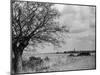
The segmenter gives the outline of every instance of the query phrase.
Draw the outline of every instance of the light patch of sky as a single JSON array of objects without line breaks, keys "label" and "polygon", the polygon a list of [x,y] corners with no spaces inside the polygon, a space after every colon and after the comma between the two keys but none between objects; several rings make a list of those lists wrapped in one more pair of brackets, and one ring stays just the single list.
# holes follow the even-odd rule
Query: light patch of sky
[{"label": "light patch of sky", "polygon": [[60,23],[64,25],[67,25],[68,29],[69,27],[70,33],[68,33],[68,34],[70,38],[67,38],[66,40],[67,44],[65,45],[65,49],[70,49],[68,50],[72,49],[71,50],[75,48],[78,49],[87,49],[94,50],[95,48],[95,7],[85,6],[70,5],[66,5],[60,6],[59,4],[55,6],[57,7],[56,8],[60,11],[61,15],[60,19],[59,20]]},{"label": "light patch of sky", "polygon": [[53,6],[57,9],[58,9],[59,12],[62,12],[65,6],[65,5],[56,4]]}]

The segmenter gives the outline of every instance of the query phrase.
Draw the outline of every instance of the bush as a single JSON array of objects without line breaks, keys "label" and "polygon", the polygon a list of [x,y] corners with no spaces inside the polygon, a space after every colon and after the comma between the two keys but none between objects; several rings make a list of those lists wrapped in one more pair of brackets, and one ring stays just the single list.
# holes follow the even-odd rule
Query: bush
[{"label": "bush", "polygon": [[75,56],[75,55],[71,53],[69,56]]},{"label": "bush", "polygon": [[43,63],[43,59],[42,59],[39,57],[35,57],[31,56],[33,57],[29,57],[29,60],[24,60],[22,63],[24,70],[26,69],[27,70],[29,68],[33,70],[39,67],[41,67],[41,66]]},{"label": "bush", "polygon": [[79,53],[78,56],[88,56],[92,55],[88,52],[81,52],[83,53]]},{"label": "bush", "polygon": [[33,57],[33,56],[29,58],[29,62],[34,65],[38,65],[42,64],[43,61],[44,60],[39,57]]},{"label": "bush", "polygon": [[36,60],[43,60],[39,57],[37,57],[31,56],[33,57],[29,57],[29,61]]},{"label": "bush", "polygon": [[65,50],[64,53],[67,53]]},{"label": "bush", "polygon": [[49,61],[50,59],[47,55],[44,59],[45,61]]},{"label": "bush", "polygon": [[51,59],[49,57],[45,57],[44,60],[39,57],[35,57],[33,56],[28,58],[30,59],[28,60],[24,60],[23,63],[23,69],[25,72],[29,70],[30,68],[30,70],[38,72],[45,71],[49,68],[49,66],[45,66],[44,64],[45,62],[43,61],[49,61]]}]

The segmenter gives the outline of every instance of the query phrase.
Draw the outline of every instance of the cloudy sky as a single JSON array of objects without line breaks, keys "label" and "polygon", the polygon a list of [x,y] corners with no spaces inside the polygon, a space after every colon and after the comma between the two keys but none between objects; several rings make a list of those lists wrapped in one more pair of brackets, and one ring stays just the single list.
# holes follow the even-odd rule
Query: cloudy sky
[{"label": "cloudy sky", "polygon": [[65,49],[70,49],[72,50],[73,48],[78,49],[84,49],[82,50],[87,49],[89,49],[94,50],[95,48],[95,7],[85,6],[69,5],[56,5],[58,9],[61,13],[61,16],[59,20],[62,24],[67,25],[70,31],[68,34],[70,37],[71,38],[66,38],[67,43],[65,47],[64,45]]},{"label": "cloudy sky", "polygon": [[55,4],[55,8],[57,8],[61,14],[60,18],[58,19],[59,21],[62,25],[66,25],[69,29],[69,33],[64,34],[66,35],[65,42],[66,40],[66,44],[64,44],[62,48],[56,49],[58,50],[53,49],[53,47],[49,45],[50,46],[45,46],[45,48],[44,49],[38,48],[38,52],[42,52],[42,53],[46,52],[50,52],[63,51],[73,50],[75,48],[77,50],[95,50],[95,7],[85,6],[71,5],[67,5]]}]

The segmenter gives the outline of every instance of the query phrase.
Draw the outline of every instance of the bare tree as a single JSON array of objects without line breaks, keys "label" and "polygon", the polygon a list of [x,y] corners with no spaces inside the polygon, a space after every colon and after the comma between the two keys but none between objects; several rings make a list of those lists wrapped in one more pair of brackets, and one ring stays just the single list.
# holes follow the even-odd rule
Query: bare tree
[{"label": "bare tree", "polygon": [[25,1],[27,2],[21,1],[12,1],[11,10],[12,8],[12,15],[11,13],[12,21],[11,27],[12,33],[12,51],[14,54],[14,59],[13,64],[14,62],[14,72],[16,73],[21,71],[22,69],[22,55],[25,48],[29,45],[30,41],[31,41],[34,46],[39,43],[41,43],[46,42],[51,43],[56,46],[58,46],[61,41],[59,38],[59,35],[64,32],[65,32],[69,31],[65,29],[65,26],[60,26],[58,22],[56,20],[60,15],[56,9],[54,8],[53,7],[54,4],[48,3],[31,2]]}]

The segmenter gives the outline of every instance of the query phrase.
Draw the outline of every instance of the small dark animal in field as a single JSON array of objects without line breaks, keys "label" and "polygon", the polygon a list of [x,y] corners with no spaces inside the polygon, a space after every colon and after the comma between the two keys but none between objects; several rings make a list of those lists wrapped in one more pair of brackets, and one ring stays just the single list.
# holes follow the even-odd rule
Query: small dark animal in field
[{"label": "small dark animal in field", "polygon": [[88,52],[83,52],[81,53],[80,53],[76,56],[88,56],[92,55]]}]

